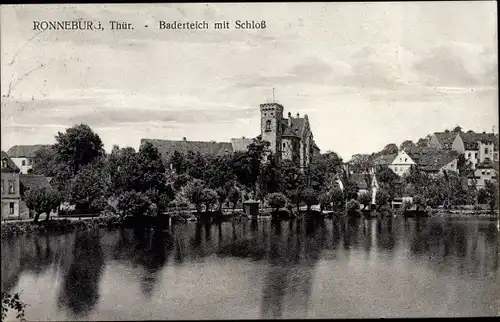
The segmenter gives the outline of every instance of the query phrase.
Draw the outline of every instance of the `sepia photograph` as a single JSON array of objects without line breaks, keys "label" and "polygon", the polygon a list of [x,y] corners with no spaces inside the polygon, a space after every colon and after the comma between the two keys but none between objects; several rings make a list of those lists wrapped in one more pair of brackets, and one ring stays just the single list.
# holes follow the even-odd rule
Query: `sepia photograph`
[{"label": "sepia photograph", "polygon": [[496,1],[405,1],[397,2],[347,2],[36,4],[0,5],[1,163],[1,282],[2,321],[82,321],[405,318],[500,316],[500,271],[498,22]]}]

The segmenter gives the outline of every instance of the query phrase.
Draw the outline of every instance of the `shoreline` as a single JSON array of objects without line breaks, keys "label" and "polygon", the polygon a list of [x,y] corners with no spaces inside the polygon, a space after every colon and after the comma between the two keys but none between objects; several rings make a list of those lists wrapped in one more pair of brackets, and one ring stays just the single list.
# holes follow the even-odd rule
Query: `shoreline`
[{"label": "shoreline", "polygon": [[[126,219],[116,215],[108,215],[106,216],[91,217],[78,219],[74,218],[63,218],[53,219],[47,222],[43,220],[35,224],[33,221],[21,221],[13,220],[1,222],[1,239],[22,235],[33,234],[59,232],[64,233],[102,228],[105,229],[132,228],[134,227],[128,227]],[[491,215],[489,213],[477,214],[473,212],[455,211],[451,212],[437,211],[430,211],[428,216],[423,218],[436,218],[488,220],[493,222],[497,220],[497,214]],[[228,219],[229,221],[236,220],[241,221],[242,219],[253,220],[240,215]],[[172,220],[171,225],[185,224],[191,221]],[[337,216],[330,216],[324,215],[324,219],[338,220]],[[389,216],[395,218],[402,218],[402,215]],[[374,216],[370,219],[380,219]]]}]

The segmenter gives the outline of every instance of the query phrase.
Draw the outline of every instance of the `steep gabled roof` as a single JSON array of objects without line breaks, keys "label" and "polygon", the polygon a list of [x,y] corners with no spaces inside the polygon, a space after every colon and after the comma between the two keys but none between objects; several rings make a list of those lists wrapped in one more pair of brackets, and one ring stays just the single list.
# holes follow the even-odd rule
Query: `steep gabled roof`
[{"label": "steep gabled roof", "polygon": [[458,133],[464,133],[462,132],[448,131],[450,132],[436,132],[434,133],[440,144],[443,149],[451,149],[452,147],[453,142],[455,139]]},{"label": "steep gabled roof", "polygon": [[289,120],[287,119],[283,119],[282,123],[284,124],[284,130],[282,135],[285,136],[296,136],[300,137],[300,136],[303,132],[306,122],[305,123],[305,118],[293,118],[291,119],[291,123],[289,126]]},{"label": "steep gabled roof", "polygon": [[7,152],[8,155],[12,158],[30,157],[34,157],[37,151],[43,148],[51,147],[51,145],[15,145],[10,148]]},{"label": "steep gabled roof", "polygon": [[398,154],[399,153],[392,153],[394,154],[381,155],[377,155],[372,158],[372,164],[376,166],[389,165],[394,161]]},{"label": "steep gabled roof", "polygon": [[458,154],[454,151],[441,151],[434,149],[424,148],[426,149],[415,149],[406,153],[413,159],[413,160],[421,170],[433,172],[438,171],[443,167],[454,160],[458,158]]},{"label": "steep gabled roof", "polygon": [[[10,158],[5,151],[1,151],[1,166],[2,164],[1,172],[19,172],[20,170]],[[6,167],[3,167],[4,163],[4,159],[6,163]]]},{"label": "steep gabled roof", "polygon": [[203,155],[223,155],[226,153],[232,153],[233,151],[232,144],[228,142],[217,142],[193,141],[181,140],[177,141],[171,140],[149,139],[141,139],[141,144],[146,142],[150,142],[153,146],[157,147],[163,158],[167,160],[173,155],[175,151],[185,154],[189,151],[196,153],[198,152]]}]

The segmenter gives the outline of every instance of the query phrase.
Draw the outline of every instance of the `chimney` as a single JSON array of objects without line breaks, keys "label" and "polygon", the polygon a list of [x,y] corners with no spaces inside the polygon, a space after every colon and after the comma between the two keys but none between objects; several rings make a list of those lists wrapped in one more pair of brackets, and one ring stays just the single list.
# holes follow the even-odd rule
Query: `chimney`
[{"label": "chimney", "polygon": [[291,126],[292,122],[292,119],[291,112],[288,112],[288,126]]},{"label": "chimney", "polygon": [[297,113],[297,118],[299,118],[299,113]]},{"label": "chimney", "polygon": [[186,137],[183,137],[183,141],[187,141]]}]

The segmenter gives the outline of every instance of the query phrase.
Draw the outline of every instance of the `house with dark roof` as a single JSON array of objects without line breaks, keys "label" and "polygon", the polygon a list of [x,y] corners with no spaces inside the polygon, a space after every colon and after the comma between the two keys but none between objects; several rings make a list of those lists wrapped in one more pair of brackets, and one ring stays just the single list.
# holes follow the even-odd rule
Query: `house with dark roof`
[{"label": "house with dark roof", "polygon": [[20,210],[20,181],[19,177],[20,175],[20,169],[16,165],[9,157],[5,151],[1,151],[1,219],[19,218]]},{"label": "house with dark roof", "polygon": [[407,151],[407,155],[411,158],[417,167],[422,171],[435,176],[443,174],[445,172],[458,172],[458,164],[457,164],[459,155],[456,151],[442,150],[430,148],[416,148]]},{"label": "house with dark roof", "polygon": [[15,145],[10,148],[7,152],[7,154],[20,170],[24,174],[31,172],[33,165],[33,160],[35,156],[36,152],[42,148],[47,148],[52,147],[49,145]]},{"label": "house with dark roof", "polygon": [[165,161],[169,161],[174,152],[177,151],[182,154],[186,154],[190,151],[194,153],[199,153],[203,155],[214,155],[216,156],[233,153],[233,145],[228,142],[202,141],[189,141],[185,138],[182,140],[172,140],[150,139],[141,139],[141,145],[148,142],[157,148]]},{"label": "house with dark roof", "polygon": [[498,174],[498,162],[495,163],[489,160],[484,161],[484,162],[477,164],[476,168],[474,172],[474,178],[469,178],[469,185],[475,184],[478,190],[486,186],[486,182],[490,181],[493,182],[497,182]]},{"label": "house with dark roof", "polygon": [[365,193],[371,193],[372,200],[371,204],[376,204],[376,196],[379,186],[375,174],[363,173],[353,173],[348,175],[348,180],[352,183],[356,184],[358,188],[358,195]]},{"label": "house with dark roof", "polygon": [[499,159],[499,138],[497,134],[482,132],[484,133],[478,133],[471,131],[465,133],[463,132],[458,133],[455,138],[452,145],[452,149],[464,155],[466,160],[470,162],[473,168],[475,168],[477,164],[482,163],[486,160],[497,162]]},{"label": "house with dark roof", "polygon": [[431,137],[429,141],[429,147],[441,150],[451,150],[452,148],[453,143],[457,135],[460,131],[448,131],[448,130],[444,132],[435,132]]},{"label": "house with dark roof", "polygon": [[248,147],[253,141],[253,139],[249,138],[241,137],[243,138],[233,138],[231,139],[232,151],[235,152],[246,152],[248,148]]}]

